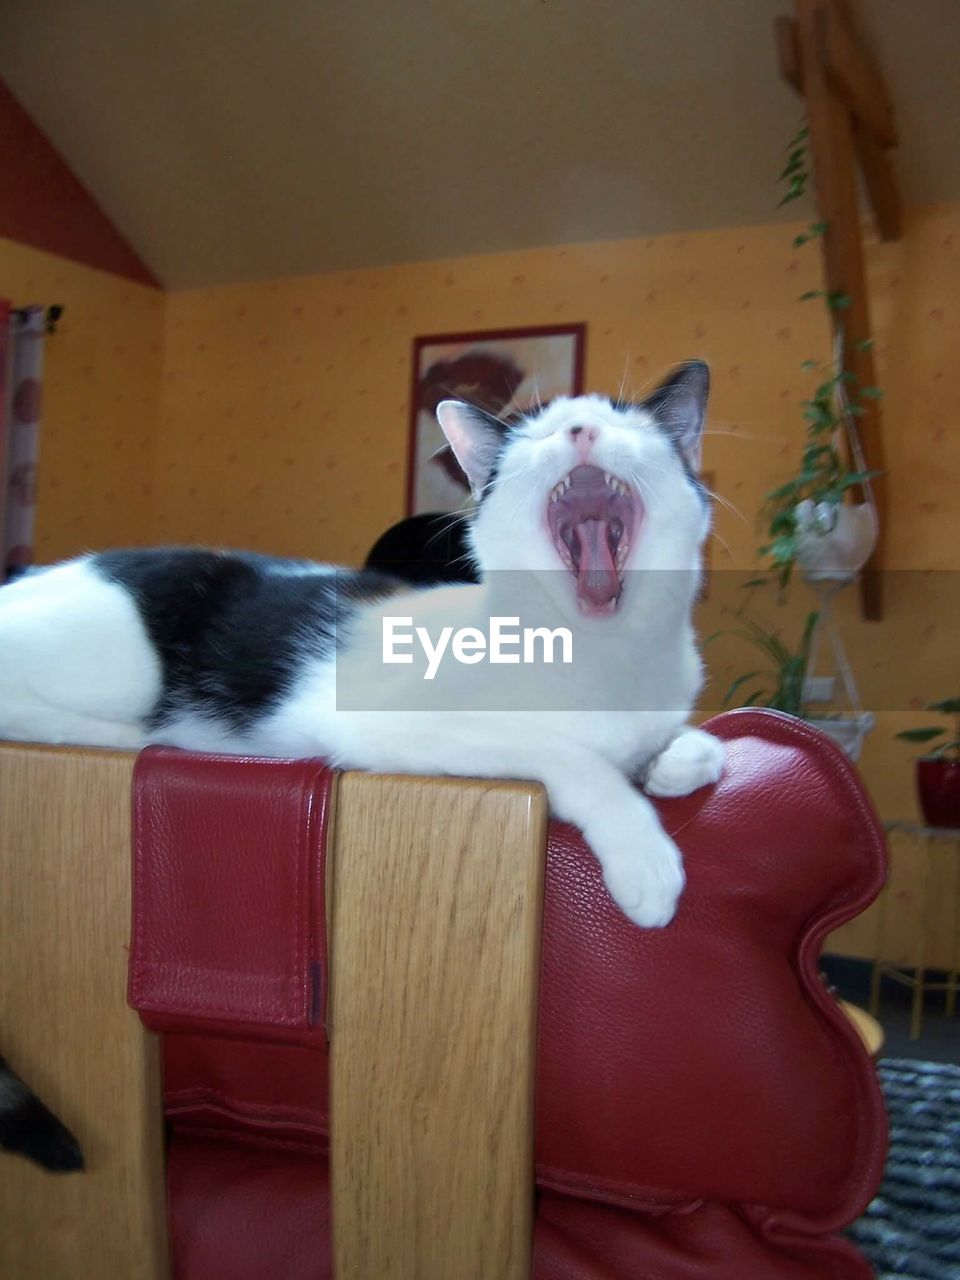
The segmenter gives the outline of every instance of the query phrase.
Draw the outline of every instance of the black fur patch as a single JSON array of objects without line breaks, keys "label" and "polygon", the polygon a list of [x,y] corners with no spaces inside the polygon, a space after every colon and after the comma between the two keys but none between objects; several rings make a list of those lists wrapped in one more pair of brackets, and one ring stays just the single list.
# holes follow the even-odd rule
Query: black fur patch
[{"label": "black fur patch", "polygon": [[683,445],[682,434],[674,417],[678,403],[682,406],[680,427],[685,427],[694,417],[699,417],[698,434],[702,429],[710,383],[709,367],[704,361],[692,360],[680,366],[657,388],[642,401],[636,402],[636,406],[650,413],[661,431],[669,441],[689,480],[703,503],[709,507],[711,499],[709,492],[692,466]]},{"label": "black fur patch", "polygon": [[147,728],[161,728],[185,710],[214,718],[240,732],[249,728],[282,699],[301,670],[304,660],[332,654],[338,634],[358,603],[388,597],[402,587],[395,578],[375,572],[334,569],[304,561],[280,560],[258,554],[173,548],[106,552],[94,556],[91,563],[103,577],[128,589],[134,600],[162,664],[164,690],[147,720]]},{"label": "black fur patch", "polygon": [[377,541],[367,556],[365,568],[385,571],[413,585],[428,586],[457,582],[477,583],[480,575],[474,567],[466,536],[467,524],[465,519],[442,513],[428,513],[408,517],[388,529]]},{"label": "black fur patch", "polygon": [[55,1172],[81,1171],[84,1167],[83,1153],[73,1135],[43,1104],[0,1057],[0,1148],[12,1153],[20,1154]]}]

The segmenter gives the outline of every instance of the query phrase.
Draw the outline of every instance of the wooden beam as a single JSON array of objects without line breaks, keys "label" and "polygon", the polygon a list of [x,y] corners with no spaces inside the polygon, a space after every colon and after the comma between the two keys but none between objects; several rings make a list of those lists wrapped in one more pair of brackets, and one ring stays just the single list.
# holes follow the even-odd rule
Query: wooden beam
[{"label": "wooden beam", "polygon": [[331,963],[331,1172],[334,1275],[369,1280],[530,1280],[534,1196],[533,1111],[540,939],[547,811],[544,790],[537,784],[434,778],[398,778],[347,773],[339,781],[332,861],[333,919]]},{"label": "wooden beam", "polygon": [[[894,171],[886,150],[873,133],[855,114],[852,119],[853,138],[859,166],[878,230],[882,238],[887,241],[899,239],[903,233],[902,203]],[[774,20],[774,33],[780,74],[799,96],[803,94],[803,78],[796,24],[790,17],[783,15]]]},{"label": "wooden beam", "polygon": [[783,79],[800,95],[803,90],[803,80],[796,24],[789,16],[783,15],[774,19],[774,34],[780,72]]},{"label": "wooden beam", "polygon": [[[853,129],[850,112],[828,76],[824,58],[829,0],[797,0],[797,35],[809,133],[809,146],[820,215],[826,226],[822,241],[827,292],[850,299],[845,309],[833,312],[835,325],[842,325],[845,349],[845,368],[854,374],[860,386],[876,385],[873,351],[861,345],[872,337],[859,219]],[[886,502],[886,478],[882,475],[871,484],[878,511],[879,539],[877,548],[860,581],[864,617],[875,621],[882,617],[881,581],[876,567],[882,564]],[[879,406],[875,399],[862,400],[863,416],[857,419],[858,432],[868,468],[882,471],[885,465]]]},{"label": "wooden beam", "polygon": [[862,175],[879,233],[884,240],[888,241],[900,239],[903,234],[903,214],[900,193],[888,153],[857,116],[852,118],[853,140]]},{"label": "wooden beam", "polygon": [[831,86],[844,100],[849,108],[883,147],[896,146],[898,140],[892,109],[881,75],[837,6],[828,3],[820,6],[820,16],[817,20],[816,37],[819,57]]}]

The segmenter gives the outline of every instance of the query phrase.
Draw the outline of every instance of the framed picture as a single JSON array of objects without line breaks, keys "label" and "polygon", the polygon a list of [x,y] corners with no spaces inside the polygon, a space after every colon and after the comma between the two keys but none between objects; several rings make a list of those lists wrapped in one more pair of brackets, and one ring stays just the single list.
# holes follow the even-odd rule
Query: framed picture
[{"label": "framed picture", "polygon": [[504,420],[561,395],[576,395],[582,393],[585,324],[427,336],[414,340],[407,515],[450,512],[470,507],[469,486],[436,421],[436,405],[448,398],[468,401]]}]

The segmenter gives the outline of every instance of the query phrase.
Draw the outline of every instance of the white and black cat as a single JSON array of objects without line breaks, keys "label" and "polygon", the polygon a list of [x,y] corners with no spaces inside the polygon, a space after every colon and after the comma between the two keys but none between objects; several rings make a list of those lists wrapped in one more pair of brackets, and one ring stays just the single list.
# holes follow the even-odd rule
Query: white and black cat
[{"label": "white and black cat", "polygon": [[[685,883],[680,855],[634,778],[653,796],[679,796],[718,779],[724,758],[721,743],[686,723],[703,680],[690,614],[699,586],[702,545],[709,528],[709,503],[696,475],[709,380],[706,364],[690,361],[641,403],[622,405],[597,396],[559,399],[506,429],[482,412],[455,400],[440,404],[437,417],[478,501],[469,534],[480,584],[415,589],[381,574],[231,552],[182,549],[118,551],[90,555],[28,576],[0,591],[0,738],[135,748],[154,742],[208,751],[279,756],[322,755],[337,766],[392,772],[534,779],[545,783],[553,815],[579,826],[600,863],[607,888],[623,912],[641,927],[668,924]],[[574,658],[567,668],[543,662],[526,666],[448,659],[425,681],[425,661],[384,663],[384,620],[399,617],[435,637],[443,630],[488,635],[492,617],[570,632]]]},{"label": "white and black cat", "polygon": [[56,1172],[81,1171],[84,1167],[83,1155],[75,1137],[29,1088],[0,1056],[0,1149],[25,1156],[46,1168]]}]

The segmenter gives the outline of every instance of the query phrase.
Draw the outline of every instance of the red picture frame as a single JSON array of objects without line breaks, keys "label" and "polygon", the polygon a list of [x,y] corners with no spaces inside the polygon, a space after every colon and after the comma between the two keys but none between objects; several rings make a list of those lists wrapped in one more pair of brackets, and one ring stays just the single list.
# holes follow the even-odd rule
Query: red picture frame
[{"label": "red picture frame", "polygon": [[469,489],[446,445],[435,419],[436,403],[445,398],[469,400],[499,417],[522,411],[560,395],[579,395],[583,392],[586,333],[585,323],[424,335],[413,340],[409,422],[406,514],[463,510],[469,505]]}]

